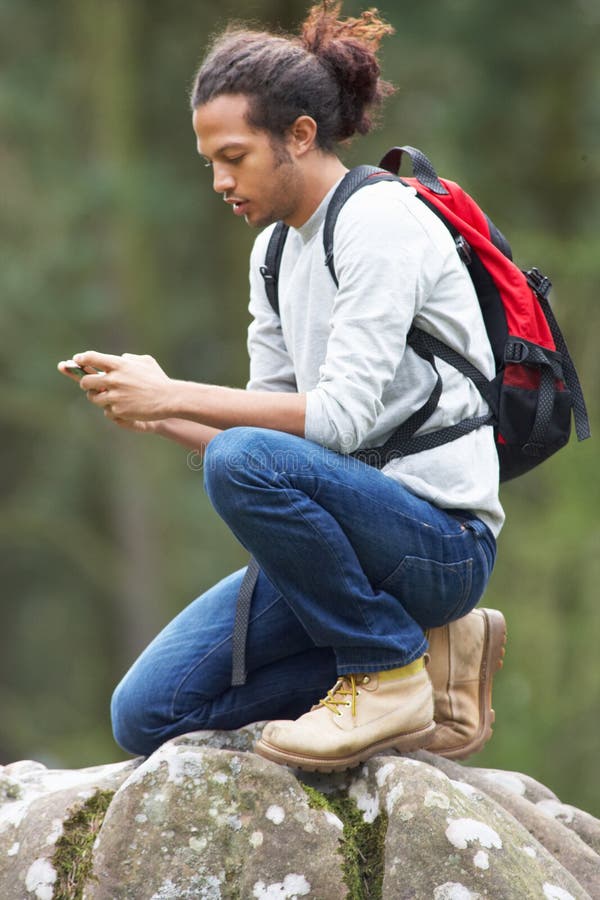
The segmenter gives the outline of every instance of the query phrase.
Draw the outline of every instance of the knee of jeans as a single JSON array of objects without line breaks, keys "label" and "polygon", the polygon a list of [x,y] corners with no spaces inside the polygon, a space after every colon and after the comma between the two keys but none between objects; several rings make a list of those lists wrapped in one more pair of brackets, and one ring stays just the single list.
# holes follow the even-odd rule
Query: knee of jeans
[{"label": "knee of jeans", "polygon": [[127,752],[136,755],[147,755],[155,749],[156,740],[153,741],[146,720],[144,705],[129,687],[127,680],[123,679],[113,692],[110,708],[111,720],[114,739],[121,748]]},{"label": "knee of jeans", "polygon": [[234,481],[238,483],[244,479],[244,473],[254,466],[261,466],[261,460],[265,455],[259,444],[264,438],[264,429],[247,426],[237,426],[225,430],[214,437],[207,446],[204,458],[204,483],[206,491],[211,499],[215,497],[222,487]]}]

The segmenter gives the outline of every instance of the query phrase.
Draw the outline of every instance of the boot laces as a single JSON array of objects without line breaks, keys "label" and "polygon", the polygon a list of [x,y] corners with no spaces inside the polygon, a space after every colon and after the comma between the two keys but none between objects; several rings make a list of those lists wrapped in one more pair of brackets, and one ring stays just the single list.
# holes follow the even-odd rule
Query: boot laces
[{"label": "boot laces", "polygon": [[[341,717],[342,713],[338,708],[339,706],[351,707],[351,713],[354,718],[356,715],[356,697],[360,693],[357,689],[357,676],[352,674],[342,676],[329,691],[324,699],[320,700],[317,706],[323,706]],[[350,700],[346,699],[350,696]]]}]

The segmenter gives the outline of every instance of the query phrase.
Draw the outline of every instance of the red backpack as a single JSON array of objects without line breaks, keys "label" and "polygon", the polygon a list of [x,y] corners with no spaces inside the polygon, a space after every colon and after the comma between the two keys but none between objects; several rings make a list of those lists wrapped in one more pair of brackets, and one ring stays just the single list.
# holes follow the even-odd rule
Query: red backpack
[{"label": "red backpack", "polygon": [[[491,381],[456,351],[428,333],[413,326],[407,338],[409,345],[435,368],[435,357],[442,359],[471,379],[487,402],[491,411],[488,416],[474,417],[423,435],[415,435],[436,407],[443,387],[438,372],[436,386],[424,406],[403,423],[382,446],[356,451],[353,455],[379,468],[394,458],[442,445],[486,424],[494,425],[502,480],[512,479],[534,467],[569,442],[572,412],[579,441],[590,436],[589,421],[578,376],[548,301],[551,282],[535,268],[524,272],[513,263],[510,245],[489,218],[458,184],[438,177],[428,158],[413,147],[394,147],[383,158],[378,168],[362,165],[348,172],[334,193],[327,212],[323,236],[325,261],[336,284],[333,245],[334,226],[342,206],[355,191],[380,180],[399,181],[414,187],[420,200],[445,224],[455,240],[457,251],[467,266],[478,297],[496,365],[496,377]],[[261,271],[269,301],[279,315],[277,287],[280,263],[289,227],[279,222],[272,234]],[[400,179],[397,175],[404,152],[412,159],[414,177]]]}]

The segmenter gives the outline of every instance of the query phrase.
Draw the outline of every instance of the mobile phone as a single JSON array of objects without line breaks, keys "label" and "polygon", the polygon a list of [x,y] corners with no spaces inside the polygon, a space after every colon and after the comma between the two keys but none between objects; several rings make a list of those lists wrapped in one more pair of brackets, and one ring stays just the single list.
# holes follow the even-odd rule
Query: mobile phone
[{"label": "mobile phone", "polygon": [[95,370],[92,372],[88,372],[83,368],[77,365],[75,361],[71,359],[66,362],[64,366],[64,370],[75,377],[80,378],[88,374],[104,374],[104,372],[94,367],[87,367]]},{"label": "mobile phone", "polygon": [[81,378],[88,373],[82,368],[73,363],[73,365],[66,365],[65,370],[72,375],[77,376],[75,377]]}]

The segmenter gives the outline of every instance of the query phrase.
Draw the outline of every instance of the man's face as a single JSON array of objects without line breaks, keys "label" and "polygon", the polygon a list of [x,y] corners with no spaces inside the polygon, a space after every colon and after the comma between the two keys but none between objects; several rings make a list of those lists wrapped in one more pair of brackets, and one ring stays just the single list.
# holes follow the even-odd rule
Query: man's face
[{"label": "man's face", "polygon": [[193,126],[196,134],[198,152],[213,169],[213,187],[232,208],[235,215],[243,216],[250,226],[263,227],[282,218],[293,225],[294,212],[302,195],[303,177],[299,167],[288,151],[285,142],[277,142],[266,130],[253,128],[247,121],[248,101],[244,95],[221,95],[197,108],[193,115]]}]

